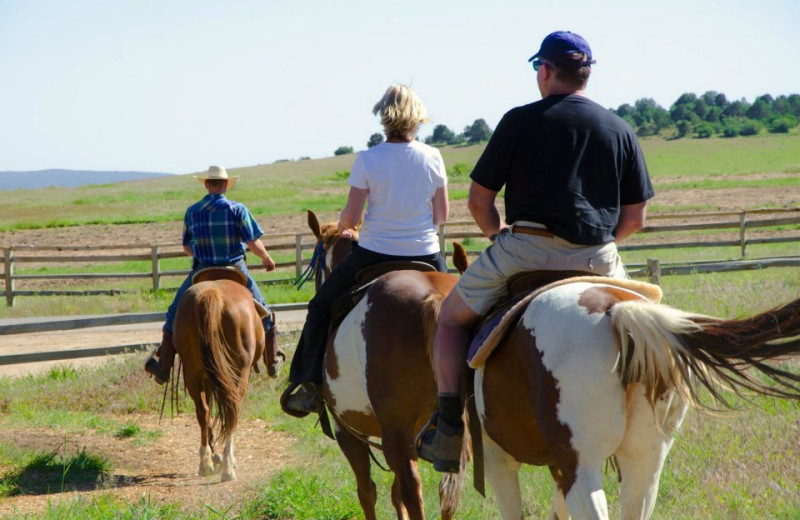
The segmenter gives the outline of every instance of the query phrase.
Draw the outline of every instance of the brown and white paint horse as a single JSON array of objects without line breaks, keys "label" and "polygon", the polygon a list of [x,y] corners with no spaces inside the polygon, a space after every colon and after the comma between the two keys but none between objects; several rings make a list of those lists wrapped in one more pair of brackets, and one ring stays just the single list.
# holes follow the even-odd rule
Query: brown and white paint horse
[{"label": "brown and white paint horse", "polygon": [[[711,395],[725,403],[722,387],[790,398],[800,398],[799,377],[763,362],[800,353],[800,300],[744,320],[722,320],[689,313],[651,302],[636,293],[599,282],[584,281],[557,286],[533,298],[508,336],[475,372],[475,398],[484,433],[486,473],[505,520],[519,520],[522,513],[518,474],[521,464],[548,465],[555,482],[555,496],[548,519],[608,519],[608,508],[602,485],[602,467],[607,458],[615,456],[621,474],[621,519],[649,519],[656,501],[660,474],[675,433],[690,406],[700,405],[696,393],[702,388],[710,389]],[[769,386],[758,376],[767,376],[775,385]]]},{"label": "brown and white paint horse", "polygon": [[[233,446],[233,433],[240,418],[251,369],[259,372],[257,362],[263,356],[270,376],[276,376],[282,355],[277,347],[275,326],[266,334],[251,293],[243,284],[243,275],[236,270],[237,276],[227,279],[203,281],[192,285],[180,300],[175,316],[173,336],[176,349],[181,361],[184,384],[195,404],[195,410],[201,433],[199,475],[208,476],[220,470],[222,482],[236,479],[236,462]],[[215,453],[211,414],[215,401],[219,426],[219,440],[226,445],[222,457]]]},{"label": "brown and white paint horse", "polygon": [[[379,277],[331,335],[325,356],[323,398],[334,419],[335,436],[356,477],[358,495],[366,520],[375,520],[376,488],[371,478],[370,445],[382,449],[387,464],[395,476],[391,491],[391,500],[399,519],[424,519],[423,499],[414,438],[429,418],[438,401],[432,361],[432,346],[441,301],[455,285],[456,277],[447,273],[401,270],[387,273]],[[308,211],[308,224],[318,241],[324,263],[317,272],[317,288],[333,267],[352,250],[352,242],[339,236],[335,224],[320,226],[315,213]],[[458,504],[468,454],[465,445],[461,473],[444,475],[439,487],[441,517],[446,520],[453,519]],[[461,249],[463,256],[457,264],[465,268],[466,256]]]}]

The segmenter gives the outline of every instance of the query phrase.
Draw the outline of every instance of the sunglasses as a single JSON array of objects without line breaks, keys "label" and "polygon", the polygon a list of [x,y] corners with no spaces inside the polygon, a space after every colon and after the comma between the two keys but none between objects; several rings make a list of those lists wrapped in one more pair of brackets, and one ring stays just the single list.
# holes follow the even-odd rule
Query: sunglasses
[{"label": "sunglasses", "polygon": [[550,64],[544,61],[540,60],[535,60],[532,63],[533,70],[538,72],[539,68],[543,65],[551,66]]}]

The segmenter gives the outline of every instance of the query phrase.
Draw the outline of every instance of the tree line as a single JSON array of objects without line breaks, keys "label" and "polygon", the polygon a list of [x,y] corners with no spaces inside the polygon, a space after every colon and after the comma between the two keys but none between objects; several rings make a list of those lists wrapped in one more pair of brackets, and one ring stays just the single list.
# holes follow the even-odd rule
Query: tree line
[{"label": "tree line", "polygon": [[[758,97],[751,103],[744,98],[731,101],[722,92],[708,91],[699,96],[693,93],[684,93],[667,109],[660,106],[651,98],[641,98],[632,105],[627,103],[610,110],[627,121],[639,137],[659,135],[666,138],[681,138],[685,137],[706,138],[716,135],[728,137],[757,135],[763,132],[776,133],[788,133],[791,129],[800,125],[800,94],[781,95],[777,97],[767,94]],[[461,133],[457,133],[443,124],[436,125],[431,135],[424,139],[424,143],[435,146],[473,144],[487,141],[493,132],[484,119],[476,119],[471,125],[467,125]],[[385,140],[381,133],[373,133],[366,144],[369,149],[380,144]],[[354,153],[353,146],[340,146],[333,154],[340,155]]]},{"label": "tree line", "polygon": [[744,99],[730,101],[723,93],[708,91],[699,96],[693,93],[684,93],[672,104],[668,110],[660,106],[651,98],[641,98],[632,105],[624,104],[612,111],[627,121],[633,128],[638,136],[660,135],[667,138],[680,138],[685,137],[706,138],[716,135],[728,137],[756,135],[765,131],[772,133],[786,133],[800,123],[800,94],[782,95],[775,98],[769,94],[761,95],[751,103]]},{"label": "tree line", "polygon": [[[461,133],[457,134],[445,125],[441,124],[435,126],[431,135],[423,140],[427,144],[436,146],[466,144],[477,144],[481,142],[488,141],[492,134],[492,130],[484,119],[477,119],[471,125],[467,125]],[[384,136],[380,133],[373,133],[367,141],[367,148],[371,148],[380,144],[384,141]],[[353,147],[348,146],[340,146],[334,151],[334,155],[344,155],[354,153]]]}]

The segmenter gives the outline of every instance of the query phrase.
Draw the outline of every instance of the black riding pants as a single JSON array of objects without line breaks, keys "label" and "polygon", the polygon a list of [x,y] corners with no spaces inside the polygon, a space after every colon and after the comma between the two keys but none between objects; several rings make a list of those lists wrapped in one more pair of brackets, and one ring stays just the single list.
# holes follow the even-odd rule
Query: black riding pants
[{"label": "black riding pants", "polygon": [[290,383],[312,382],[318,384],[322,384],[323,362],[324,354],[327,343],[332,304],[336,299],[354,286],[357,273],[362,269],[378,263],[392,261],[421,261],[433,265],[438,271],[447,272],[445,258],[441,253],[419,256],[399,256],[377,253],[355,245],[351,253],[337,265],[309,303],[307,316],[298,345],[292,360],[289,376]]}]

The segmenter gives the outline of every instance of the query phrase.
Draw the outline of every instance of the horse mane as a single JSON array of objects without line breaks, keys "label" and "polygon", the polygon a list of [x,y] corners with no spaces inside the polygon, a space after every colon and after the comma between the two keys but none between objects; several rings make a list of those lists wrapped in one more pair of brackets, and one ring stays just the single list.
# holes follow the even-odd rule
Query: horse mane
[{"label": "horse mane", "polygon": [[[321,236],[320,239],[325,245],[329,245],[333,242],[341,237],[341,231],[337,222],[332,222],[320,226],[320,232]],[[358,227],[353,232],[353,240],[358,240],[358,234],[359,232]]]}]

